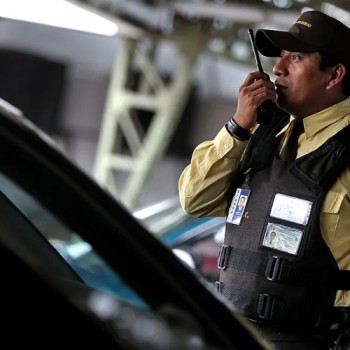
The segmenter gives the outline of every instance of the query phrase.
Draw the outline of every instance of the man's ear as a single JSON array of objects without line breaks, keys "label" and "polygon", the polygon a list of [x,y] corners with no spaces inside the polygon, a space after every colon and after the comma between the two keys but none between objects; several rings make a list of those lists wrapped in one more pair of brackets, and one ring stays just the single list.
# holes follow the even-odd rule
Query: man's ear
[{"label": "man's ear", "polygon": [[331,88],[333,88],[338,85],[342,85],[342,82],[346,74],[346,67],[342,64],[337,64],[337,65],[330,67],[331,71],[331,75],[329,80],[328,82],[328,86]]}]

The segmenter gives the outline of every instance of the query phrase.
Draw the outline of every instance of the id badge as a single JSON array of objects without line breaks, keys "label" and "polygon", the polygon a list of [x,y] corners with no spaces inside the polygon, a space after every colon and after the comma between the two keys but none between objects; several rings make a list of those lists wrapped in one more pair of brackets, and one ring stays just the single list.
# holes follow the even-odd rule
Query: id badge
[{"label": "id badge", "polygon": [[226,222],[237,225],[240,225],[241,221],[243,217],[244,213],[251,191],[251,190],[243,188],[237,188],[237,189],[231,203],[228,214],[226,220]]},{"label": "id badge", "polygon": [[277,250],[294,255],[298,254],[301,243],[303,236],[303,231],[297,228],[275,223],[268,223],[263,239],[262,245],[269,248]]},{"label": "id badge", "polygon": [[272,217],[285,220],[293,223],[300,224],[305,226],[308,224],[313,203],[311,201],[279,193],[276,193],[271,210],[270,215]]}]

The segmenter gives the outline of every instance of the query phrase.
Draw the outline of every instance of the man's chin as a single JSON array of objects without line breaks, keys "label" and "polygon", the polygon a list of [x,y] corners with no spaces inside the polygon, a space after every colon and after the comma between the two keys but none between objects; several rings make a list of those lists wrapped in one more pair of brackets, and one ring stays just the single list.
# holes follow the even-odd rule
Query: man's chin
[{"label": "man's chin", "polygon": [[278,96],[276,100],[276,106],[281,109],[287,112],[288,112],[288,104],[286,100],[283,96]]}]

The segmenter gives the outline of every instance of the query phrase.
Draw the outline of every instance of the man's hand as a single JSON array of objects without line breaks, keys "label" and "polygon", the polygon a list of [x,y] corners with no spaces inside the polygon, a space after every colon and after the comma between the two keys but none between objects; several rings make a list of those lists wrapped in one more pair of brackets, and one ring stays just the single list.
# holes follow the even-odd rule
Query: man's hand
[{"label": "man's hand", "polygon": [[268,75],[259,71],[249,73],[239,90],[239,94],[237,108],[234,119],[239,126],[248,130],[256,124],[257,118],[257,110],[261,104],[267,100],[271,100],[276,103],[276,95],[274,83],[270,81]]}]

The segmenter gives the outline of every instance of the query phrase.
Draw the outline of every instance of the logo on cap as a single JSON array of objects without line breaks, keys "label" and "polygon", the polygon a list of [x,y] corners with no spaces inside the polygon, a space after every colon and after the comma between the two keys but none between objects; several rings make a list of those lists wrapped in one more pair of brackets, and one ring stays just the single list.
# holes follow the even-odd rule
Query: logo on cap
[{"label": "logo on cap", "polygon": [[312,24],[309,23],[305,21],[298,21],[294,24],[300,24],[310,28],[311,26],[312,28]]}]

